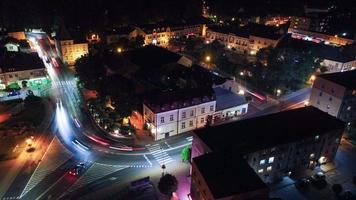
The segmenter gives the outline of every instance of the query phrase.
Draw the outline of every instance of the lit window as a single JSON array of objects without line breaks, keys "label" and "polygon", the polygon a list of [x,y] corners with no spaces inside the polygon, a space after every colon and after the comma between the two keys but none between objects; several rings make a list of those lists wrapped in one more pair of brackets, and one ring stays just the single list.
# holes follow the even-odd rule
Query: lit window
[{"label": "lit window", "polygon": [[315,158],[315,154],[313,152],[312,155],[311,153],[309,158],[311,159]]},{"label": "lit window", "polygon": [[348,106],[347,109],[349,112],[351,110],[351,106]]},{"label": "lit window", "polygon": [[327,105],[327,109],[330,109],[330,105]]},{"label": "lit window", "polygon": [[272,166],[268,166],[270,167],[267,167],[267,170],[268,172],[272,171]]},{"label": "lit window", "polygon": [[260,165],[264,165],[265,163],[265,159],[261,160],[260,161]]},{"label": "lit window", "polygon": [[184,129],[185,129],[185,122],[182,122],[182,124],[181,128]]},{"label": "lit window", "polygon": [[259,169],[258,172],[259,173],[263,173],[264,170],[263,169]]},{"label": "lit window", "polygon": [[318,135],[316,135],[315,138],[315,140],[318,140],[320,136]]},{"label": "lit window", "polygon": [[268,162],[271,163],[275,162],[274,161],[274,157],[269,157],[269,158]]}]

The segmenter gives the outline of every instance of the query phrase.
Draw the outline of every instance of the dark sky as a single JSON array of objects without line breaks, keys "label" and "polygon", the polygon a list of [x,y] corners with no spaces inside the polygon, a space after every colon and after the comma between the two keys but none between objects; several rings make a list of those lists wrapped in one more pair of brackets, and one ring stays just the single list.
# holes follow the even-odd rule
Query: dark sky
[{"label": "dark sky", "polygon": [[76,25],[91,27],[101,26],[110,24],[133,23],[145,23],[164,19],[169,20],[183,17],[187,18],[201,15],[201,0],[125,0],[0,0],[0,23],[4,24],[11,27],[36,26],[45,26],[51,24],[55,21],[64,21],[67,26],[78,26]]}]

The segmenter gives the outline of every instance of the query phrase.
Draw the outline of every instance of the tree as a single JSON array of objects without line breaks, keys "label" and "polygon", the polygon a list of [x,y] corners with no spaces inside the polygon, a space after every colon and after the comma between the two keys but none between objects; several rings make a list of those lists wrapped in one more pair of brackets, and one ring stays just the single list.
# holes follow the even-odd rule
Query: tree
[{"label": "tree", "polygon": [[339,194],[343,191],[343,189],[342,185],[338,184],[333,184],[332,187],[333,192],[338,195]]},{"label": "tree", "polygon": [[173,192],[177,191],[178,186],[178,182],[175,176],[172,175],[167,173],[168,174],[163,175],[160,179],[158,184],[158,188],[161,193],[170,197],[172,196]]},{"label": "tree", "polygon": [[28,96],[27,96],[24,101],[24,105],[26,109],[27,108],[36,107],[42,103],[42,99],[40,97],[32,95]]},{"label": "tree", "polygon": [[182,149],[181,153],[181,157],[183,162],[189,161],[191,157],[191,148],[187,147],[186,147]]},{"label": "tree", "polygon": [[144,44],[144,37],[141,35],[137,35],[134,39],[130,40],[130,43],[129,44],[131,48],[141,48]]}]

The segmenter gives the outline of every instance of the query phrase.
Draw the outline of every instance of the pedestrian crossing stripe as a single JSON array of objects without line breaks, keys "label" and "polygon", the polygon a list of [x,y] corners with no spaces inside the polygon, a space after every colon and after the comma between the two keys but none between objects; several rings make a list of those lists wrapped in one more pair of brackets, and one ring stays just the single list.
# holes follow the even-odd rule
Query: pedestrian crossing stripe
[{"label": "pedestrian crossing stripe", "polygon": [[146,145],[146,146],[148,150],[154,158],[159,164],[160,165],[167,164],[174,161],[168,154],[167,152],[163,150],[159,144],[155,144],[153,145]]}]

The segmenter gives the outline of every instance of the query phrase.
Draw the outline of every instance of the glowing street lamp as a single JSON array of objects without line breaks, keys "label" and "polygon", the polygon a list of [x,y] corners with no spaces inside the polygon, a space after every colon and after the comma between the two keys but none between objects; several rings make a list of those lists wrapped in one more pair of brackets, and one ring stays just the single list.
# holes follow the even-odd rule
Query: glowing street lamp
[{"label": "glowing street lamp", "polygon": [[240,74],[240,76],[244,76],[244,72],[241,71]]},{"label": "glowing street lamp", "polygon": [[315,75],[311,75],[310,79],[313,83],[315,81],[316,77]]},{"label": "glowing street lamp", "polygon": [[281,92],[281,91],[282,90],[278,89],[275,91],[277,92],[277,96],[280,96]]},{"label": "glowing street lamp", "polygon": [[210,62],[211,61],[211,57],[210,56],[206,56],[205,59],[206,62]]},{"label": "glowing street lamp", "polygon": [[118,47],[117,50],[118,53],[122,53],[123,51],[124,50],[120,47]]}]

